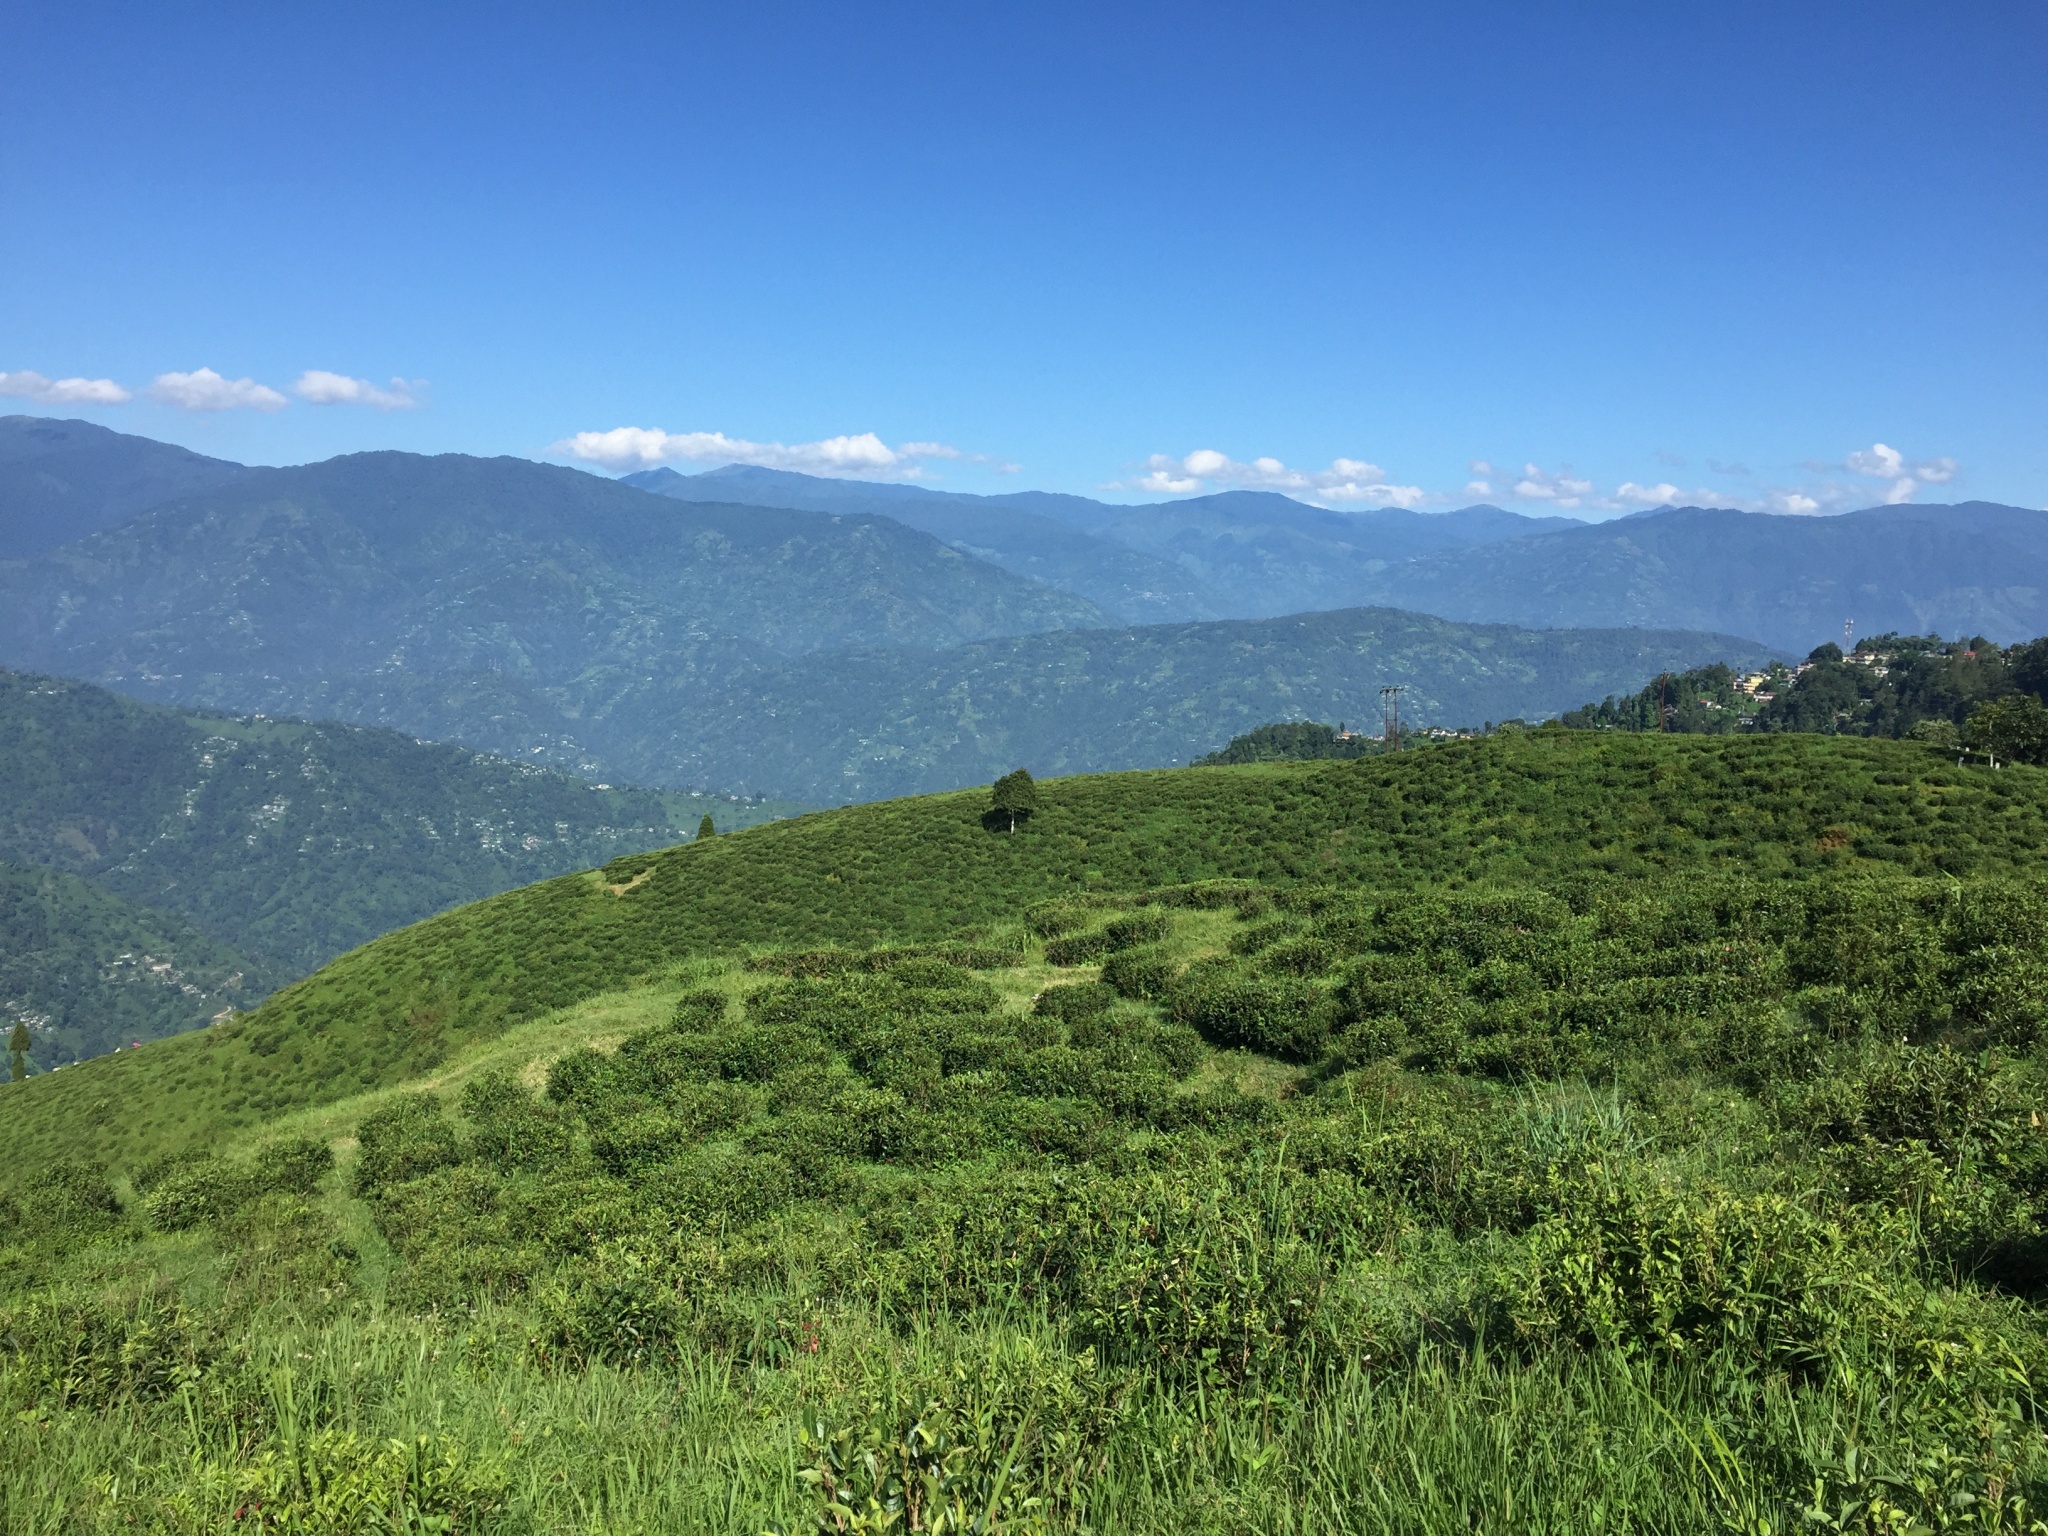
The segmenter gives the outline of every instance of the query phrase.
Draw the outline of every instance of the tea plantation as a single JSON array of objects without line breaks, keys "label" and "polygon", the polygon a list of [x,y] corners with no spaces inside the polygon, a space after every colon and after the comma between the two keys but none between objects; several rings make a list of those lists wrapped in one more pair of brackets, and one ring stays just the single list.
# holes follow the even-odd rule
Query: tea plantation
[{"label": "tea plantation", "polygon": [[1603,736],[1543,730],[1353,761],[1204,768],[1050,782],[1015,835],[984,825],[987,791],[852,808],[720,837],[483,901],[369,944],[230,1024],[5,1088],[0,1228],[0,1526],[11,1531],[944,1532],[2048,1530],[2048,1141],[2042,1091],[2048,1059],[2048,771],[1965,769],[1917,744],[1854,739]]}]

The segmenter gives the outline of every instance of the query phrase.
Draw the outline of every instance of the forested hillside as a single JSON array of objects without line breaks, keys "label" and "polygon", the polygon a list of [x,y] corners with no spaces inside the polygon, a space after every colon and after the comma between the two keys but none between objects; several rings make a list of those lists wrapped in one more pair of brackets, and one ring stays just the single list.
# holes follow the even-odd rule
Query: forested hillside
[{"label": "forested hillside", "polygon": [[73,875],[0,863],[0,1031],[26,1026],[25,1069],[33,1073],[203,1025],[229,1009],[250,1006],[297,972],[250,957],[218,941],[178,914],[138,906]]},{"label": "forested hillside", "polygon": [[1047,782],[1014,833],[981,791],[819,813],[511,892],[377,941],[229,1024],[0,1089],[11,1157],[0,1171],[0,1509],[12,1528],[163,1528],[567,1530],[1130,1532],[1369,1530],[2031,1530],[2048,1507],[2044,1018],[2048,772],[1965,767],[1919,743],[1804,735],[1683,737],[1542,729],[1351,761],[1189,769]]},{"label": "forested hillside", "polygon": [[[563,775],[364,727],[224,717],[143,705],[85,684],[0,670],[0,862],[82,877],[107,895],[90,901],[62,881],[17,880],[0,932],[13,969],[1,1000],[11,1018],[34,1016],[42,1067],[133,1037],[152,1038],[196,1023],[232,1002],[243,1006],[349,948],[449,906],[629,851],[684,841],[707,812],[728,829],[799,808],[719,797],[593,786]],[[195,978],[207,1002],[175,989],[127,988],[119,1005],[102,1004],[86,979],[119,972],[114,957],[142,946]],[[242,971],[240,987],[222,992],[216,976]]]},{"label": "forested hillside", "polygon": [[708,693],[659,686],[635,697],[633,713],[645,733],[621,759],[627,774],[647,781],[661,775],[824,803],[939,790],[990,779],[1019,763],[1058,774],[1184,763],[1260,722],[1288,716],[1355,720],[1377,715],[1382,685],[1403,683],[1402,717],[1416,725],[1480,726],[1487,721],[1549,715],[1604,689],[1713,659],[1760,665],[1774,653],[1732,636],[1649,630],[1536,630],[1457,624],[1394,610],[1364,609],[1267,620],[1062,632],[963,645],[944,652],[876,651],[816,655],[744,675]]},{"label": "forested hillside", "polygon": [[1560,719],[1570,728],[1722,734],[1738,731],[1789,732],[1919,739],[1950,748],[1982,748],[2022,762],[2048,758],[2048,637],[2004,648],[1978,637],[1967,640],[1892,634],[1866,638],[1848,655],[1831,642],[1815,649],[1798,669],[1776,666],[1752,695],[1738,690],[1734,674],[1724,664],[1662,676],[1635,694],[1566,712]]},{"label": "forested hillside", "polygon": [[1087,599],[1118,622],[1133,624],[1221,618],[1239,610],[1181,566],[1003,499],[938,494],[921,487],[862,484],[739,465],[689,477],[665,468],[625,475],[623,483],[685,501],[721,502],[833,512],[879,514],[938,537],[955,548],[1020,575]]},{"label": "forested hillside", "polygon": [[1193,767],[1269,762],[1354,759],[1390,749],[1383,737],[1369,737],[1346,728],[1349,722],[1340,722],[1338,726],[1312,721],[1271,722],[1235,736],[1220,749],[1195,760]]}]

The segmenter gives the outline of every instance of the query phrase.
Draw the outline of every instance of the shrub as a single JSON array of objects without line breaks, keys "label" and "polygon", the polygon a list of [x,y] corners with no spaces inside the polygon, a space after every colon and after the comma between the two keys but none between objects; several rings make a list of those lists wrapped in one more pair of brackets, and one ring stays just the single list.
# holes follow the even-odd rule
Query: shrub
[{"label": "shrub", "polygon": [[1084,1019],[1105,1013],[1116,1006],[1120,995],[1115,988],[1103,982],[1057,983],[1046,988],[1034,999],[1033,1010],[1036,1014],[1056,1018],[1070,1026]]},{"label": "shrub", "polygon": [[585,1099],[594,1093],[606,1075],[608,1064],[604,1056],[589,1047],[580,1047],[566,1053],[550,1064],[545,1092],[546,1099],[557,1104],[567,1104]]},{"label": "shrub", "polygon": [[654,1363],[672,1357],[682,1325],[683,1309],[674,1280],[631,1250],[608,1250],[541,1300],[541,1327],[533,1343],[543,1358],[580,1368],[596,1360],[627,1365]]},{"label": "shrub", "polygon": [[151,1224],[161,1231],[180,1231],[224,1219],[251,1201],[273,1193],[301,1196],[312,1194],[334,1163],[328,1144],[308,1137],[291,1137],[266,1145],[250,1165],[229,1165],[209,1158],[185,1157],[166,1167],[152,1169],[142,1206]]},{"label": "shrub", "polygon": [[473,1130],[467,1144],[469,1155],[502,1169],[546,1166],[569,1155],[572,1139],[569,1125],[553,1108],[537,1101],[510,1071],[500,1070],[484,1074],[465,1087],[460,1105]]},{"label": "shrub", "polygon": [[431,1094],[406,1094],[366,1118],[357,1129],[359,1148],[353,1184],[358,1194],[371,1194],[462,1160],[453,1126],[444,1118],[440,1101]]},{"label": "shrub", "polygon": [[1175,963],[1157,951],[1129,950],[1111,957],[1103,966],[1101,982],[1125,997],[1140,1001],[1157,1002],[1166,997],[1180,969]]},{"label": "shrub", "polygon": [[310,1137],[296,1136],[270,1143],[258,1153],[253,1171],[254,1184],[262,1191],[279,1191],[302,1195],[311,1195],[334,1165],[332,1149],[327,1143]]},{"label": "shrub", "polygon": [[702,989],[687,993],[678,1000],[671,1017],[672,1026],[682,1031],[695,1032],[714,1030],[724,1023],[728,1009],[727,997],[723,992],[713,989]]},{"label": "shrub", "polygon": [[1023,923],[1028,932],[1041,939],[1054,938],[1080,927],[1088,920],[1085,907],[1073,901],[1043,902],[1026,908],[1023,914]]},{"label": "shrub", "polygon": [[1105,955],[1163,939],[1170,931],[1170,919],[1162,912],[1139,912],[1114,919],[1099,929],[1050,940],[1044,948],[1048,963],[1060,966],[1078,965]]},{"label": "shrub", "polygon": [[[219,1513],[267,1532],[424,1531],[473,1531],[484,1527],[505,1505],[510,1472],[505,1456],[479,1456],[448,1435],[380,1440],[330,1425],[280,1443],[267,1443],[232,1471],[230,1511]],[[174,1506],[191,1506],[207,1482],[201,1477],[173,1501]]]},{"label": "shrub", "polygon": [[123,1400],[161,1398],[198,1379],[212,1347],[167,1282],[157,1282],[123,1305],[104,1295],[67,1288],[34,1293],[0,1310],[0,1356],[10,1360],[34,1398],[55,1407],[104,1409]]},{"label": "shrub", "polygon": [[1312,1061],[1322,1054],[1333,1014],[1321,989],[1303,981],[1254,975],[1227,964],[1209,962],[1193,966],[1175,985],[1168,999],[1173,1018],[1196,1029],[1214,1046],[1257,1050],[1291,1061]]},{"label": "shrub", "polygon": [[236,1207],[250,1190],[246,1172],[211,1162],[185,1167],[159,1182],[143,1203],[150,1224],[165,1232],[181,1231],[221,1218]]}]

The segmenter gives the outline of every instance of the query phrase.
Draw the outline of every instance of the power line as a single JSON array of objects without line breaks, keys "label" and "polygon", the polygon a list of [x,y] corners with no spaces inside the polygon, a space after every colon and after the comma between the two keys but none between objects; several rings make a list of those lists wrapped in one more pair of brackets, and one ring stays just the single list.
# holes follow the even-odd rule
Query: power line
[{"label": "power line", "polygon": [[1398,695],[1406,689],[1406,685],[1390,685],[1382,687],[1379,691],[1382,702],[1383,724],[1383,740],[1389,750],[1397,751],[1401,749]]}]

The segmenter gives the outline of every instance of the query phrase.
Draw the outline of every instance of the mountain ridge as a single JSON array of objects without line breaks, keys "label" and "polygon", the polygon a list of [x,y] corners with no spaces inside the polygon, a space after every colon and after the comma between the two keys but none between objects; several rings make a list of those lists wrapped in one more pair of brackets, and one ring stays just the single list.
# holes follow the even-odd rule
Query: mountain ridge
[{"label": "mountain ridge", "polygon": [[0,561],[33,558],[70,541],[119,525],[149,508],[184,495],[225,484],[246,472],[246,467],[151,439],[117,432],[82,420],[7,414],[0,417]]},{"label": "mountain ridge", "polygon": [[1819,518],[1682,506],[1646,516],[1555,531],[1535,540],[1418,557],[1375,578],[1376,598],[1456,618],[1518,623],[1657,622],[1747,634],[1776,647],[1801,653],[1841,633],[1842,621],[1853,618],[1860,632],[1978,634],[2009,644],[2048,631],[2048,513],[1984,502],[1889,505]]},{"label": "mountain ridge", "polygon": [[[623,482],[678,500],[729,496],[760,505],[794,504],[818,510],[869,509],[927,529],[963,547],[978,547],[996,530],[990,557],[1012,569],[1050,579],[1138,622],[1209,618],[1256,618],[1353,606],[1366,600],[1368,578],[1387,564],[1429,551],[1533,536],[1578,524],[1556,516],[1531,517],[1484,505],[1435,514],[1388,507],[1335,512],[1271,491],[1233,490],[1163,502],[1123,505],[1065,494],[1033,491],[979,495],[883,482],[840,480],[737,464],[687,477],[665,467],[628,475]],[[1115,578],[1124,589],[1185,595],[1135,606],[1119,602],[1108,573],[1052,553],[1077,534],[1089,541],[1094,561],[1120,567]]]}]

